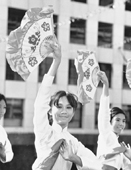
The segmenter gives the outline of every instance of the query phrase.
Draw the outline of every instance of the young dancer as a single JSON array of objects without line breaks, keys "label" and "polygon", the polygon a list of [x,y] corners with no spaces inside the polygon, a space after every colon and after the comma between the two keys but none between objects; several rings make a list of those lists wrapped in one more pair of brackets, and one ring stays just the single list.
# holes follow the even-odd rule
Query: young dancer
[{"label": "young dancer", "polygon": [[[6,132],[4,128],[0,125],[0,161],[3,163],[10,162],[13,158],[14,153],[13,155],[13,153],[11,144],[9,140]],[[4,116],[4,115],[6,112],[6,99],[4,95],[2,94],[0,94],[0,121]]]},{"label": "young dancer", "polygon": [[103,168],[103,170],[120,170],[121,168],[124,170],[129,170],[131,167],[129,169],[129,167],[131,164],[130,159],[129,161],[130,155],[130,150],[128,145],[127,147],[124,143],[120,145],[118,141],[119,136],[124,129],[126,125],[126,115],[124,112],[124,111],[117,107],[113,107],[110,111],[109,106],[109,85],[108,80],[105,73],[101,71],[99,73],[98,71],[98,76],[101,81],[103,84],[103,90],[100,101],[100,106],[98,116],[98,127],[99,133],[98,142],[97,155],[102,161],[104,165]]},{"label": "young dancer", "polygon": [[[53,61],[48,72],[44,77],[39,90],[35,101],[34,110],[34,118],[33,123],[34,121],[35,144],[37,154],[37,158],[33,165],[33,170],[70,170],[72,166],[72,163],[76,163],[77,169],[82,170],[88,169],[91,170],[101,170],[101,163],[98,159],[93,152],[88,149],[72,135],[68,131],[68,125],[75,113],[77,106],[77,98],[74,94],[64,91],[59,91],[55,93],[51,98],[51,94],[50,96],[51,91],[52,83],[57,71],[61,61],[61,49],[59,45],[53,45],[54,51],[54,56]],[[52,115],[53,122],[52,126],[49,124],[47,112]]]}]

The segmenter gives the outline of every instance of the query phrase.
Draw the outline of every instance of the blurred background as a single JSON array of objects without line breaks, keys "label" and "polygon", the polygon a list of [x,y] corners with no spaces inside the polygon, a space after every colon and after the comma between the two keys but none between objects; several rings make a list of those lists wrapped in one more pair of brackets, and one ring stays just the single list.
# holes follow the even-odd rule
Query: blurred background
[{"label": "blurred background", "polygon": [[[2,93],[6,96],[8,105],[4,120],[1,122],[5,128],[12,144],[15,155],[13,160],[9,163],[4,164],[0,163],[0,169],[5,170],[31,170],[31,167],[36,157],[34,145],[33,121],[33,106],[35,98],[43,76],[47,72],[52,60],[52,59],[48,57],[40,64],[38,68],[33,71],[28,79],[25,81],[16,73],[11,70],[6,60],[5,54],[6,42],[11,31],[19,27],[22,19],[27,10],[33,7],[43,7],[49,5],[53,5],[54,11],[53,17],[54,21],[54,30],[59,42],[62,47],[62,56],[63,54],[62,62],[55,78],[53,85],[52,93],[60,88],[77,94],[77,75],[74,64],[74,60],[77,55],[77,49],[87,49],[95,51],[97,60],[100,66],[101,70],[105,71],[109,79],[111,108],[113,106],[117,106],[121,108],[127,113],[128,119],[126,129],[120,139],[131,144],[131,90],[128,85],[125,77],[126,63],[129,58],[131,58],[131,0],[20,0],[22,1],[14,0],[1,0],[0,3],[0,93]],[[96,153],[98,131],[97,128],[97,117],[99,106],[100,97],[102,89],[102,85],[100,82],[94,98],[89,104],[83,105],[79,104],[76,114],[70,124],[69,131],[74,135],[86,146]],[[73,164],[72,170],[76,169]]]}]

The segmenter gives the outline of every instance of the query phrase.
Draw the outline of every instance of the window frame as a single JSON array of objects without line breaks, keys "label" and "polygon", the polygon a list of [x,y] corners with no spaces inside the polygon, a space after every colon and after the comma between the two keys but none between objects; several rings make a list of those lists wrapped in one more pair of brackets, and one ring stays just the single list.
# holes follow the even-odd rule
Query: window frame
[{"label": "window frame", "polygon": [[[108,48],[112,48],[113,44],[112,45],[113,41],[113,24],[109,23],[102,22],[98,22],[98,47]],[[112,31],[109,31],[110,30]]]},{"label": "window frame", "polygon": [[[72,17],[70,19],[71,23],[70,24],[70,43],[76,44],[80,44],[85,45],[86,43],[86,20],[84,19],[79,19]],[[83,22],[83,26],[82,24],[81,22]],[[81,27],[81,28],[79,27],[80,25]]]},{"label": "window frame", "polygon": [[[23,113],[24,109],[24,99],[8,98],[6,98],[7,104],[7,108],[6,112],[4,116],[4,126],[7,127],[21,127],[23,123],[24,111]],[[15,105],[18,104],[19,104],[20,102],[20,105]],[[19,115],[18,113],[19,110]]]}]

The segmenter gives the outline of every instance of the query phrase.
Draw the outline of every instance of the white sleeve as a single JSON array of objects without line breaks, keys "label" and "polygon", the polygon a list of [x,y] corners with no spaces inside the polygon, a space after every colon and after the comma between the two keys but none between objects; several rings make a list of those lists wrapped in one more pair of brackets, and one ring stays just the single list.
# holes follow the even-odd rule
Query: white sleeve
[{"label": "white sleeve", "polygon": [[102,96],[101,95],[100,104],[98,115],[98,129],[100,134],[103,133],[103,134],[107,133],[110,129],[111,125],[110,124],[110,120],[109,105],[109,95],[108,97]]},{"label": "white sleeve", "polygon": [[77,154],[76,152],[77,156],[79,156],[81,158],[82,164],[83,166],[81,167],[77,165],[76,165],[78,170],[85,170],[90,169],[97,170],[101,170],[102,166],[102,163],[100,161],[92,151],[87,148],[80,142],[78,142],[77,147]]},{"label": "white sleeve", "polygon": [[35,101],[34,108],[34,117],[33,121],[34,125],[34,131],[35,135],[39,141],[40,140],[43,139],[43,138],[48,132],[50,126],[49,124],[47,112],[49,111],[50,107],[49,108],[50,93],[53,80],[54,77],[52,76],[50,76],[46,74],[44,77],[39,90]]},{"label": "white sleeve", "polygon": [[122,170],[131,170],[131,162],[128,158],[123,155],[123,161]]}]

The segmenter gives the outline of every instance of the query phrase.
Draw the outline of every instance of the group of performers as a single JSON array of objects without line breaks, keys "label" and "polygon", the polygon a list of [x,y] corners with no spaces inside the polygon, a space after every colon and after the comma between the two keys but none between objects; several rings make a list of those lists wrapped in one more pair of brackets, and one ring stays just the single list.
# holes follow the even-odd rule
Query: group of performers
[{"label": "group of performers", "polygon": [[[52,45],[48,41],[44,41],[44,45],[41,46],[41,50],[50,50],[53,54],[53,60],[51,65],[48,71],[44,76],[35,101],[34,106],[34,116],[33,121],[34,127],[35,141],[35,145],[37,157],[32,167],[33,170],[70,170],[74,162],[78,170],[120,170],[122,167],[122,170],[131,170],[131,149],[129,144],[125,144],[124,142],[120,143],[118,141],[119,136],[124,129],[126,125],[127,117],[123,110],[117,107],[109,108],[109,84],[108,79],[105,73],[101,70],[97,69],[97,79],[103,83],[103,90],[101,95],[99,112],[98,115],[98,127],[99,133],[98,140],[97,155],[87,148],[75,137],[68,131],[68,127],[69,123],[73,117],[77,108],[78,102],[78,97],[74,94],[67,92],[63,90],[58,91],[53,95],[51,97],[51,90],[53,81],[55,76],[57,72],[62,59],[61,47],[60,44],[52,41]],[[13,157],[13,153],[12,148],[4,128],[0,126],[1,137],[0,138],[0,161],[5,162],[11,161]],[[12,47],[9,43],[9,51],[16,47],[13,43],[16,43],[18,47],[13,51],[18,52],[13,56],[8,55],[12,59],[10,64],[14,63],[14,58],[17,57],[15,66],[18,70],[16,71],[21,71],[29,75],[29,70],[24,70],[26,68],[23,64],[23,57],[22,60],[20,55],[21,47],[13,37],[9,42],[13,44]],[[36,35],[38,36],[40,32],[35,32],[36,34],[29,37],[29,42],[31,47],[30,53],[34,52],[39,42],[37,43]],[[2,118],[6,111],[6,100],[4,96],[0,94],[0,118]],[[35,57],[29,58],[33,60],[28,61],[29,68],[33,67],[36,63],[39,64]],[[52,124],[50,124],[49,119],[49,114],[52,118]],[[49,30],[45,28],[45,22],[41,27],[47,31]],[[18,64],[23,67],[23,70],[19,69]],[[25,49],[24,54],[25,56],[27,52],[27,49]],[[31,22],[25,26],[30,27]],[[36,30],[36,25],[32,28]],[[34,21],[36,18],[31,17]],[[20,38],[26,37],[21,35]],[[19,33],[19,28],[16,32]],[[16,37],[16,33],[14,34]],[[40,41],[40,37],[38,40]],[[35,46],[31,46],[32,44]],[[27,57],[24,59],[28,59]]]},{"label": "group of performers", "polygon": [[[123,142],[120,144],[118,140],[120,134],[125,128],[127,119],[126,115],[123,110],[117,107],[109,108],[109,85],[108,80],[106,75],[102,70],[98,71],[97,75],[99,79],[103,84],[103,90],[100,101],[100,106],[98,116],[98,131],[99,129],[98,144],[97,155],[87,148],[71,134],[69,133],[68,129],[68,125],[75,113],[77,106],[78,101],[77,96],[71,93],[64,91],[60,91],[56,92],[52,97],[51,94],[51,89],[53,80],[59,67],[60,63],[62,59],[61,48],[59,44],[57,45],[54,44],[54,52],[53,61],[49,69],[48,73],[44,75],[42,83],[37,95],[34,106],[34,116],[33,123],[34,121],[35,144],[37,154],[37,158],[33,166],[33,170],[57,170],[55,169],[67,170],[71,169],[72,163],[76,164],[77,169],[90,170],[121,170],[119,169],[127,170],[131,169],[131,153],[130,144],[127,145]],[[51,126],[49,123],[48,114],[52,115],[53,122]]]}]

